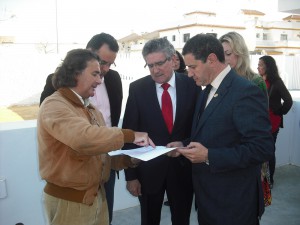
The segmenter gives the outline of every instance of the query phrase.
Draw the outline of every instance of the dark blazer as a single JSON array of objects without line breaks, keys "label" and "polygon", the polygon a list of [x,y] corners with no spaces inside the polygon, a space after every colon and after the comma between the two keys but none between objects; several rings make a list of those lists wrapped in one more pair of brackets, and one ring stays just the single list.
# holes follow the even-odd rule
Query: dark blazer
[{"label": "dark blazer", "polygon": [[[118,126],[118,123],[120,118],[122,103],[123,95],[122,84],[120,76],[118,72],[110,69],[104,77],[104,79],[107,91],[110,104],[111,118],[112,126]],[[52,80],[53,74],[51,74],[47,77],[43,92],[41,94],[40,100],[40,104],[42,103],[45,98],[51,95],[56,91],[53,86],[52,84]]]},{"label": "dark blazer", "polygon": [[[290,109],[291,109],[293,102],[292,98],[289,91],[288,90],[281,79],[277,79],[273,84],[272,83],[268,89],[269,101],[269,107],[274,113],[274,114],[278,115],[282,117],[282,120],[281,127],[283,127],[283,115],[287,114]],[[281,100],[283,100],[283,103],[281,103]]]},{"label": "dark blazer", "polygon": [[42,103],[45,99],[46,98],[51,95],[56,91],[52,84],[52,78],[54,74],[53,73],[49,75],[48,76],[46,80],[46,83],[40,97],[40,106]]},{"label": "dark blazer", "polygon": [[[261,181],[261,164],[267,161],[271,158],[274,151],[274,143],[271,134],[271,127],[267,108],[268,106],[267,98],[258,87],[245,79],[239,76],[232,70],[224,78],[214,96],[204,111],[198,123],[194,122],[191,138],[192,141],[199,142],[208,148],[208,152],[209,166],[205,163],[197,163],[193,164],[193,178],[194,188],[198,210],[199,224],[204,225],[208,224],[219,225],[254,225],[258,223],[257,218],[262,215],[264,208],[263,195]],[[196,106],[195,115],[197,114],[198,106]]]},{"label": "dark blazer", "polygon": [[[143,132],[147,132],[156,145],[160,146],[164,146],[170,142],[175,141],[182,140],[189,137],[192,123],[192,117],[194,110],[197,91],[194,81],[189,78],[185,75],[176,73],[176,93],[177,97],[176,114],[172,134],[170,135],[165,124],[157,97],[155,84],[150,75],[140,79],[130,84],[129,95],[126,106],[123,122],[123,128],[131,129]],[[125,170],[126,180],[130,180],[139,179],[142,185],[142,191],[146,191],[147,193],[156,192],[163,184],[170,169],[168,169],[171,163],[178,168],[173,172],[175,173],[177,169],[190,164],[188,163],[182,163],[183,158],[171,158],[164,155],[149,161],[140,163],[138,167],[134,169],[129,169]],[[126,145],[127,148],[134,147],[130,145]]]},{"label": "dark blazer", "polygon": [[[129,93],[123,121],[123,128],[127,128],[139,131],[147,132],[157,146],[164,146],[173,141],[182,140],[190,136],[193,115],[197,93],[201,89],[195,85],[194,81],[183,74],[175,73],[176,97],[176,114],[173,129],[171,134],[169,134],[164,120],[158,100],[155,83],[150,75],[140,79],[130,84]],[[168,197],[171,207],[172,224],[176,224],[185,225],[189,223],[193,194],[191,167],[191,162],[183,157],[173,158],[163,155],[149,161],[141,162],[138,167],[125,170],[126,181],[138,179],[141,184],[142,197],[140,197],[142,220],[142,224],[148,224],[144,221],[150,220],[147,215],[151,215],[151,221],[158,221],[154,224],[159,224],[160,218],[161,204],[144,203],[144,199],[151,198],[160,201],[160,198],[164,196],[165,190],[169,193]],[[126,145],[124,149],[135,148],[138,146]]]}]

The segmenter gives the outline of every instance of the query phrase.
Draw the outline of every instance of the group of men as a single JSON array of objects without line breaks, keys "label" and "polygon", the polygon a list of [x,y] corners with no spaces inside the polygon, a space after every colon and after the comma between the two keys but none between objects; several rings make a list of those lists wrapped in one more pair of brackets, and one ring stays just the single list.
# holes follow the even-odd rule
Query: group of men
[{"label": "group of men", "polygon": [[[87,171],[81,162],[99,158],[103,169],[108,163],[117,170],[124,168],[128,191],[139,199],[141,211],[141,225],[159,225],[164,197],[166,193],[170,206],[172,225],[190,225],[190,215],[194,192],[197,208],[199,225],[257,225],[264,211],[263,195],[260,177],[260,165],[272,157],[274,145],[270,130],[266,96],[255,86],[235,73],[225,62],[222,44],[213,35],[199,34],[187,41],[182,51],[189,75],[174,72],[175,50],[172,44],[165,38],[159,38],[148,41],[143,48],[142,55],[151,74],[131,83],[122,125],[122,129],[116,128],[120,118],[122,99],[122,84],[119,74],[109,67],[114,64],[118,51],[117,41],[109,34],[102,33],[94,36],[85,47],[98,57],[98,64],[90,56],[83,62],[74,59],[83,52],[68,54],[64,61],[66,69],[62,72],[58,71],[48,77],[41,99],[41,108],[38,120],[38,131],[40,166],[41,176],[48,182],[45,191],[45,208],[48,221],[53,225],[70,224],[70,214],[61,217],[60,221],[56,220],[56,215],[62,213],[64,205],[58,207],[57,200],[62,200],[76,204],[80,212],[80,207],[90,207],[90,211],[94,211],[95,221],[77,220],[76,224],[107,225],[112,223],[115,170],[111,170],[108,182],[99,176],[98,185],[99,193],[95,193],[102,205],[108,205],[108,213],[95,206],[95,201],[87,201],[87,189],[79,183],[89,179],[88,174],[78,174],[80,181],[69,178],[63,173],[58,172],[59,179],[55,179],[47,173],[48,163],[53,167],[53,162],[45,160],[57,153],[56,167],[63,169],[68,160],[64,161],[67,154],[76,172]],[[104,145],[108,141],[114,142],[123,136],[122,148],[129,150],[138,146],[157,145],[177,148],[167,155],[163,155],[149,161],[138,161],[134,159],[108,157],[106,152],[117,150],[119,146]],[[61,77],[68,76],[70,59],[85,66],[73,73],[75,82],[69,85],[60,81]],[[69,116],[80,124],[85,124],[79,127],[70,123],[57,124],[66,120],[55,118],[65,114],[62,110],[70,111]],[[55,132],[66,132],[72,134],[73,129],[80,129],[73,138],[80,139],[82,143],[74,144],[75,140],[61,137]],[[95,107],[100,111],[98,120],[94,118],[97,112],[89,113]],[[93,138],[97,139],[96,143],[86,136],[94,129]],[[89,89],[89,96],[81,94],[80,90]],[[71,113],[76,109],[86,112],[86,117],[78,112]],[[63,152],[58,151],[60,143],[66,146]],[[73,100],[72,107],[61,99]],[[56,201],[55,206],[49,207],[54,197]],[[53,106],[51,115],[45,111]],[[69,192],[76,197],[65,197]],[[85,196],[80,200],[75,196]],[[74,101],[77,96],[81,101]],[[89,79],[81,79],[84,75]],[[73,215],[77,212],[74,207]],[[52,97],[54,92],[58,96]],[[51,145],[44,144],[50,141]],[[79,132],[83,137],[78,137]]]}]

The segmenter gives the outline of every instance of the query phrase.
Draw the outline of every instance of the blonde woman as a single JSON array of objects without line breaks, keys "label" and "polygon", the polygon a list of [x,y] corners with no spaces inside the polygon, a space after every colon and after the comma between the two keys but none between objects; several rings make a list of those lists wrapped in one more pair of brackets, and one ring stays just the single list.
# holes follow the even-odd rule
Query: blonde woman
[{"label": "blonde woman", "polygon": [[224,49],[225,59],[226,63],[230,65],[231,68],[235,69],[236,72],[240,75],[251,81],[252,81],[260,87],[263,91],[267,91],[266,85],[264,81],[261,76],[260,76],[256,73],[250,68],[250,61],[249,52],[246,44],[243,37],[239,34],[236,32],[230,32],[220,37],[222,38],[218,39],[220,40],[222,44]]},{"label": "blonde woman", "polygon": [[[262,91],[266,93],[267,98],[267,89],[266,84],[262,77],[253,71],[250,67],[250,62],[249,51],[246,44],[244,39],[239,33],[235,32],[230,32],[220,37],[219,39],[222,44],[224,49],[225,59],[226,63],[230,65],[230,67],[234,69],[240,76],[244,77],[249,80],[256,84]],[[264,187],[263,187],[265,195],[265,205],[267,206],[271,204],[271,199],[270,188],[272,184],[270,180],[270,174],[268,162],[262,164],[262,179]]]}]

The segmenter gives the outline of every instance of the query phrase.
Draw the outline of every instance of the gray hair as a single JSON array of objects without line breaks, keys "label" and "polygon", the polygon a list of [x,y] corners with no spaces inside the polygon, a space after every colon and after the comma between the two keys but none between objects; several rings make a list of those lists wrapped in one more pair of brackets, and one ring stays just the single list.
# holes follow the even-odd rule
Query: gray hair
[{"label": "gray hair", "polygon": [[153,39],[147,42],[144,46],[142,52],[143,58],[145,59],[147,55],[152,54],[150,53],[160,52],[164,53],[167,58],[171,58],[175,53],[175,49],[173,45],[165,38],[156,38],[158,39]]}]

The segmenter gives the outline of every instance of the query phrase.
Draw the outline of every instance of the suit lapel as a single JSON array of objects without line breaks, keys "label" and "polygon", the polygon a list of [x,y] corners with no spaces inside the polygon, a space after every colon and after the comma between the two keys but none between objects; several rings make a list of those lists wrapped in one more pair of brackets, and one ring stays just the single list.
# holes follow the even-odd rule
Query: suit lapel
[{"label": "suit lapel", "polygon": [[193,134],[195,131],[197,124],[198,118],[197,118],[199,114],[201,102],[201,95],[203,95],[203,90],[200,92],[199,93],[197,97],[197,101],[196,104],[193,118],[192,129],[191,133]]},{"label": "suit lapel", "polygon": [[174,123],[173,130],[176,125],[177,120],[182,116],[179,116],[183,113],[182,111],[185,107],[184,108],[184,103],[186,99],[186,94],[187,92],[185,91],[187,87],[186,88],[186,83],[184,82],[183,81],[180,76],[179,76],[175,73],[176,97],[176,110]]},{"label": "suit lapel", "polygon": [[[207,106],[202,114],[197,124],[196,120],[197,122],[197,119],[194,114],[193,126],[195,126],[195,128],[196,129],[192,130],[192,138],[194,138],[194,137],[204,125],[211,115],[215,110],[217,106],[223,102],[225,104],[223,100],[230,88],[232,82],[233,76],[234,78],[233,74],[232,69],[225,77],[221,83],[219,87],[215,93],[213,97]],[[194,111],[197,112],[199,111]]]},{"label": "suit lapel", "polygon": [[155,113],[159,114],[159,113],[161,114],[161,118],[163,122],[165,122],[164,121],[161,110],[158,100],[156,88],[156,84],[155,83],[149,74],[148,81],[148,85],[146,86],[144,86],[144,92],[147,93],[145,101],[147,102],[147,106],[150,106],[153,110],[154,112],[152,113],[157,114]]},{"label": "suit lapel", "polygon": [[176,110],[174,123],[173,130],[175,130],[176,129],[179,122],[180,118],[182,118],[185,113],[186,105],[187,101],[189,100],[187,96],[188,96],[188,81],[187,83],[185,78],[184,80],[183,77],[175,72],[175,76],[176,94]]}]

